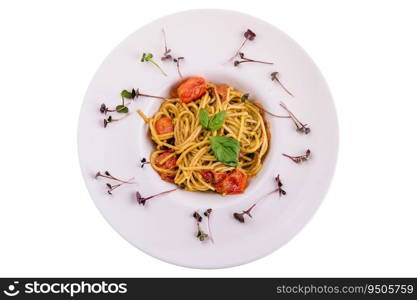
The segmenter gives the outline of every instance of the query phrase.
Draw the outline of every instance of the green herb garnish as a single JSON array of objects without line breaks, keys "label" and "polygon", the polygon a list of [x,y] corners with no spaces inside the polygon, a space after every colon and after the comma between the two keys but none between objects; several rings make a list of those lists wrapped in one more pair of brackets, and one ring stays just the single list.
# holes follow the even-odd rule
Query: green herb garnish
[{"label": "green herb garnish", "polygon": [[215,131],[221,128],[225,120],[226,115],[226,111],[221,111],[215,114],[213,117],[209,118],[208,112],[203,108],[199,110],[199,119],[200,123],[203,127],[204,128],[210,131]]},{"label": "green herb garnish", "polygon": [[135,91],[136,90],[132,89],[132,92],[130,92],[126,90],[122,90],[121,95],[122,98],[129,99],[134,99],[135,97]]},{"label": "green herb garnish", "polygon": [[117,105],[116,107],[116,111],[119,113],[127,113],[129,112],[128,107],[127,107],[124,105]]},{"label": "green herb garnish", "polygon": [[236,139],[224,136],[210,136],[211,149],[213,153],[217,160],[227,165],[235,167],[237,166],[240,149],[239,141],[236,140]]},{"label": "green herb garnish", "polygon": [[141,58],[141,62],[149,62],[156,66],[164,76],[168,76],[167,75],[163,69],[153,60],[153,54],[151,53],[143,53],[142,57]]},{"label": "green herb garnish", "polygon": [[200,123],[203,127],[207,129],[209,124],[209,116],[207,111],[203,108],[199,110],[199,119]]}]

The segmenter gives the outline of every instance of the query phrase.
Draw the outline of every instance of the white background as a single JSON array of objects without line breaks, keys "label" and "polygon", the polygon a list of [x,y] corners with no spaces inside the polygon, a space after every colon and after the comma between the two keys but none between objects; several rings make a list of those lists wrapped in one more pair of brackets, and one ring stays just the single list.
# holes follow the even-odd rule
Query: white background
[{"label": "white background", "polygon": [[[417,7],[414,1],[244,1],[195,1],[187,0],[165,1],[40,1],[2,1],[0,5],[0,62],[1,110],[0,121],[1,139],[0,154],[0,276],[176,276],[181,277],[230,276],[417,276],[417,177],[416,173],[417,55]],[[302,232],[286,245],[271,255],[247,265],[221,270],[194,270],[170,265],[143,254],[124,240],[107,224],[90,199],[82,179],[78,163],[76,134],[79,109],[90,80],[104,58],[124,38],[143,25],[163,15],[193,8],[219,8],[232,9],[251,14],[275,25],[295,39],[310,54],[325,76],[333,94],[340,123],[340,152],[335,176],[328,194],[318,212]]]}]

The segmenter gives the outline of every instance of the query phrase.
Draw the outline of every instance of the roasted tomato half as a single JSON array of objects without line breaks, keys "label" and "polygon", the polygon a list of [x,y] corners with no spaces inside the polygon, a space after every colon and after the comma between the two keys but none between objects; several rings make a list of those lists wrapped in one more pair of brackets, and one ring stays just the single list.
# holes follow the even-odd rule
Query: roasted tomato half
[{"label": "roasted tomato half", "polygon": [[171,150],[166,150],[157,156],[155,160],[156,166],[160,168],[171,170],[176,168],[176,162],[177,160],[175,155],[169,158],[167,161],[163,162],[163,160],[168,156],[170,155],[175,151]]},{"label": "roasted tomato half", "polygon": [[[176,156],[174,156],[170,157],[167,161],[164,162],[162,161],[174,152],[173,150],[168,150],[163,152],[156,157],[155,162],[157,167],[169,170],[172,170],[176,168],[176,160],[177,162]],[[164,173],[160,173],[160,175],[161,179],[170,182],[174,182],[175,175],[168,174]]]},{"label": "roasted tomato half", "polygon": [[225,179],[227,175],[226,173],[221,173],[215,172],[211,170],[203,170],[200,172],[204,180],[208,183],[213,184],[218,183]]},{"label": "roasted tomato half", "polygon": [[214,183],[213,185],[217,192],[221,194],[238,194],[243,193],[247,185],[247,175],[239,170],[236,169],[229,173],[228,173],[224,179],[217,183]]},{"label": "roasted tomato half", "polygon": [[190,77],[180,84],[178,88],[177,87],[177,92],[178,96],[183,103],[189,103],[193,101],[194,100],[198,99],[206,92],[207,88],[207,84],[204,78],[200,77]]},{"label": "roasted tomato half", "polygon": [[236,194],[243,193],[247,185],[247,175],[244,173],[236,169],[228,173],[220,173],[209,170],[203,170],[200,172],[204,180],[208,183],[212,184],[216,191],[221,194]]},{"label": "roasted tomato half", "polygon": [[170,133],[174,131],[174,127],[173,123],[171,119],[167,117],[163,117],[158,120],[157,120],[155,124],[155,128],[158,134],[163,134]]}]

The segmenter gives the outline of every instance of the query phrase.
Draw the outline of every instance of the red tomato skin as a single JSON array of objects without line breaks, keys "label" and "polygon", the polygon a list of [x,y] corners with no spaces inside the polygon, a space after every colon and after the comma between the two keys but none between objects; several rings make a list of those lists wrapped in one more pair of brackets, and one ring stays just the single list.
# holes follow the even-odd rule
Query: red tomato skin
[{"label": "red tomato skin", "polygon": [[167,150],[158,155],[156,159],[156,166],[160,168],[171,170],[176,168],[176,162],[177,160],[175,156],[172,157],[162,164],[161,165],[161,161],[165,159],[168,155],[170,155],[175,151],[171,150]]},{"label": "red tomato skin", "polygon": [[175,176],[172,176],[164,174],[160,174],[161,179],[168,182],[173,183],[174,183]]},{"label": "red tomato skin", "polygon": [[181,83],[177,89],[177,92],[178,96],[183,103],[189,103],[197,99],[198,99],[206,92],[207,88],[207,84],[204,78],[200,77],[190,77]]},{"label": "red tomato skin", "polygon": [[167,117],[163,117],[158,120],[157,120],[155,124],[155,128],[158,134],[163,134],[170,133],[174,131],[174,127],[173,123],[171,119]]},{"label": "red tomato skin", "polygon": [[240,171],[236,169],[229,173],[228,173],[226,177],[221,181],[213,185],[218,193],[229,195],[234,194],[238,194],[243,193],[247,185],[247,175]]},{"label": "red tomato skin", "polygon": [[220,182],[226,178],[227,174],[223,173],[219,173],[209,170],[203,170],[200,172],[204,180],[208,183],[215,184]]}]

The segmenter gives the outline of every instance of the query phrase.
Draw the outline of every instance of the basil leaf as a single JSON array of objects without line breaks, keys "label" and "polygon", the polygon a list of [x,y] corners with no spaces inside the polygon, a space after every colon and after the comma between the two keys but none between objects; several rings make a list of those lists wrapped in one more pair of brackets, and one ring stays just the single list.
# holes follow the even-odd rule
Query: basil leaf
[{"label": "basil leaf", "polygon": [[209,131],[213,131],[217,130],[221,128],[224,122],[226,114],[226,111],[221,111],[217,113],[210,119],[208,126]]},{"label": "basil leaf", "polygon": [[133,99],[133,94],[130,92],[126,90],[123,90],[121,93],[121,97],[127,99]]},{"label": "basil leaf", "polygon": [[128,113],[128,107],[127,107],[123,105],[117,105],[116,107],[116,111],[119,113]]},{"label": "basil leaf", "polygon": [[231,166],[236,167],[238,162],[238,156],[240,151],[240,147],[239,142],[235,139],[229,137],[221,136],[209,136],[212,151],[217,160],[227,165]]},{"label": "basil leaf", "polygon": [[203,108],[199,110],[199,121],[202,126],[207,129],[209,125],[209,121],[208,112]]}]

